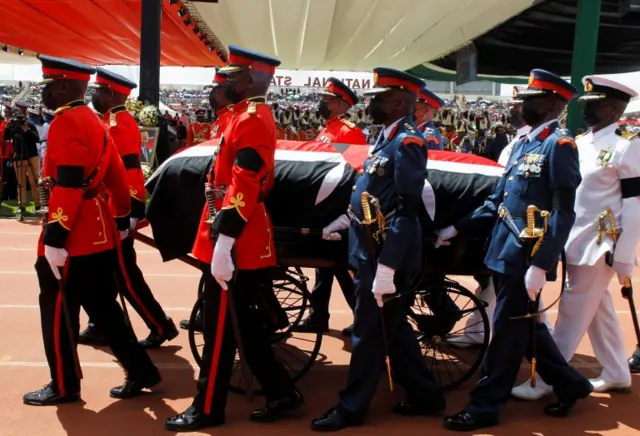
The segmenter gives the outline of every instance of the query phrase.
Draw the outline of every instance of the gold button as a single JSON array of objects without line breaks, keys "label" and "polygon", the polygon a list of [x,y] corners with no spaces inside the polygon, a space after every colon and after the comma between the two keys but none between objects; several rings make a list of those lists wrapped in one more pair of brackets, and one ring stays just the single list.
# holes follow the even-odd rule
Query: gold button
[{"label": "gold button", "polygon": [[100,217],[97,217],[97,221],[100,221]]},{"label": "gold button", "polygon": [[514,166],[518,164],[518,161],[514,161],[513,164]]},{"label": "gold button", "polygon": [[102,232],[98,232],[100,233],[97,235],[102,236]]},{"label": "gold button", "polygon": [[530,173],[527,171],[526,173],[525,171],[525,176],[528,177],[529,177]]},{"label": "gold button", "polygon": [[354,185],[352,189],[352,191],[354,191],[355,193],[356,189],[356,186]]},{"label": "gold button", "polygon": [[512,176],[508,178],[509,183],[510,182],[513,181],[513,176]]},{"label": "gold button", "polygon": [[504,197],[507,197],[508,196],[508,192],[505,192],[504,195]]},{"label": "gold button", "polygon": [[363,175],[361,174],[364,174],[364,170],[360,170],[359,173],[359,174]]}]

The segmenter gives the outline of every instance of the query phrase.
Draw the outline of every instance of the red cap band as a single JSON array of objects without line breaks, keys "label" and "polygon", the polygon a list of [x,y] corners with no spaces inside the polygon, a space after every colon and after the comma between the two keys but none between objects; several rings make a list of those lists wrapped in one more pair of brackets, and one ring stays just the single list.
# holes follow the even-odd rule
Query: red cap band
[{"label": "red cap band", "polygon": [[242,65],[248,67],[253,70],[270,74],[274,74],[276,69],[275,66],[264,63],[253,59],[245,58],[241,56],[235,55],[229,55],[229,65]]},{"label": "red cap band", "polygon": [[430,96],[420,93],[418,97],[436,110],[439,110],[441,106],[440,105],[439,103]]},{"label": "red cap band", "polygon": [[89,73],[76,72],[60,69],[49,68],[43,67],[42,70],[43,74],[43,78],[48,79],[65,79],[70,80],[89,81],[91,76]]},{"label": "red cap band", "polygon": [[415,84],[409,81],[391,77],[378,77],[376,84],[377,87],[393,87],[405,89],[414,93],[418,94],[420,90],[420,85]]},{"label": "red cap band", "polygon": [[528,89],[535,88],[543,90],[552,91],[558,94],[564,98],[569,101],[573,98],[574,93],[570,90],[554,83],[535,79],[529,83]]},{"label": "red cap band", "polygon": [[339,96],[351,105],[355,105],[356,103],[357,102],[353,101],[350,95],[342,89],[335,85],[335,84],[331,82],[327,85],[326,89],[330,92],[335,94]]},{"label": "red cap band", "polygon": [[213,83],[217,83],[222,84],[226,83],[226,77],[219,74],[215,74],[213,81]]},{"label": "red cap band", "polygon": [[131,92],[131,89],[123,85],[116,83],[98,75],[96,79],[96,83],[100,85],[104,86],[126,96],[129,96]]}]

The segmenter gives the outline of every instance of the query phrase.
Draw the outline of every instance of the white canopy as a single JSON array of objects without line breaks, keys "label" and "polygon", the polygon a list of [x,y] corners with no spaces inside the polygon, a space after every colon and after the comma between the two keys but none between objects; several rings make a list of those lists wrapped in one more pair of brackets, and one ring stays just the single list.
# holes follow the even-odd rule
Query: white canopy
[{"label": "white canopy", "polygon": [[215,3],[193,3],[204,20],[225,44],[235,44],[277,57],[282,61],[281,68],[292,69],[359,71],[368,71],[377,66],[386,66],[406,70],[424,62],[439,58],[465,45],[470,41],[533,5],[533,0],[234,0]]}]

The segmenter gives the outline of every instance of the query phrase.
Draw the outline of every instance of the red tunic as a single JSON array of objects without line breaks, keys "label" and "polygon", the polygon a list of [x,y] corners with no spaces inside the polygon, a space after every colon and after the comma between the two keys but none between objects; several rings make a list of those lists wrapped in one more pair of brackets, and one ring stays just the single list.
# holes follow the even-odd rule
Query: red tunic
[{"label": "red tunic", "polygon": [[[128,228],[131,202],[125,169],[104,123],[81,101],[72,103],[59,109],[49,128],[47,149],[42,177],[52,177],[57,185],[52,189],[49,201],[49,212],[38,243],[38,255],[44,255],[44,244],[59,248],[65,248],[70,256],[82,256],[113,249],[120,240],[114,219],[115,214],[118,229],[124,230]],[[105,198],[105,192],[110,196],[111,209]]]},{"label": "red tunic", "polygon": [[335,117],[328,120],[325,127],[318,135],[316,139],[325,142],[330,142],[346,144],[362,145],[367,143],[366,138],[362,130],[353,123],[345,119],[339,117]]},{"label": "red tunic", "polygon": [[146,193],[144,175],[140,165],[141,142],[141,137],[139,128],[133,116],[126,110],[125,106],[118,106],[113,108],[103,116],[103,120],[108,127],[111,136],[122,159],[127,175],[126,179],[128,184],[131,200],[131,217],[141,219],[145,218]]},{"label": "red tunic", "polygon": [[197,145],[198,144],[206,141],[210,138],[211,125],[207,123],[194,122],[188,126],[187,139],[187,146]]},{"label": "red tunic", "polygon": [[218,212],[212,228],[219,233],[235,238],[235,264],[238,269],[256,269],[274,266],[276,262],[272,223],[263,201],[274,183],[274,172],[276,141],[275,123],[271,109],[262,97],[243,101],[233,107],[235,113],[225,130],[225,136],[215,166],[215,184],[228,186],[224,199],[216,204]]},{"label": "red tunic", "polygon": [[[192,250],[193,256],[205,263],[211,263],[213,252],[213,245],[210,236],[211,225],[205,222],[209,217],[209,209],[206,202],[201,215],[198,231]],[[218,139],[222,137],[226,137],[225,130],[235,113],[230,106],[217,111],[217,118],[212,126],[210,139]],[[212,179],[212,173],[208,173],[207,183],[215,183]]]}]

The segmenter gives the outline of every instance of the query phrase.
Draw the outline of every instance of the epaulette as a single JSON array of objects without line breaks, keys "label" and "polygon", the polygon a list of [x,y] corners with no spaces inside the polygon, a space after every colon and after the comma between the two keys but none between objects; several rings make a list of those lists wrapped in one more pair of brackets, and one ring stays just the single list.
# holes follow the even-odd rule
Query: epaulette
[{"label": "epaulette", "polygon": [[343,118],[340,118],[341,122],[347,126],[352,129],[356,127],[355,123],[354,123],[347,119]]},{"label": "epaulette", "polygon": [[423,147],[425,142],[423,139],[416,136],[407,136],[403,138],[402,143],[403,145],[407,146],[413,144],[414,144],[420,147]]},{"label": "epaulette", "polygon": [[417,133],[415,129],[414,129],[410,123],[405,122],[404,125],[405,128],[411,133],[415,134]]},{"label": "epaulette", "polygon": [[111,112],[109,118],[109,124],[110,128],[113,128],[117,126],[117,120],[116,113]]},{"label": "epaulette", "polygon": [[255,115],[257,112],[257,103],[255,102],[250,102],[247,108],[247,113],[250,115]]},{"label": "epaulette", "polygon": [[629,140],[636,138],[638,135],[623,129],[618,128],[615,132],[617,135]]},{"label": "epaulette", "polygon": [[558,138],[557,145],[560,146],[569,145],[572,149],[577,149],[577,145],[574,139],[569,136],[565,136],[559,139]]}]

